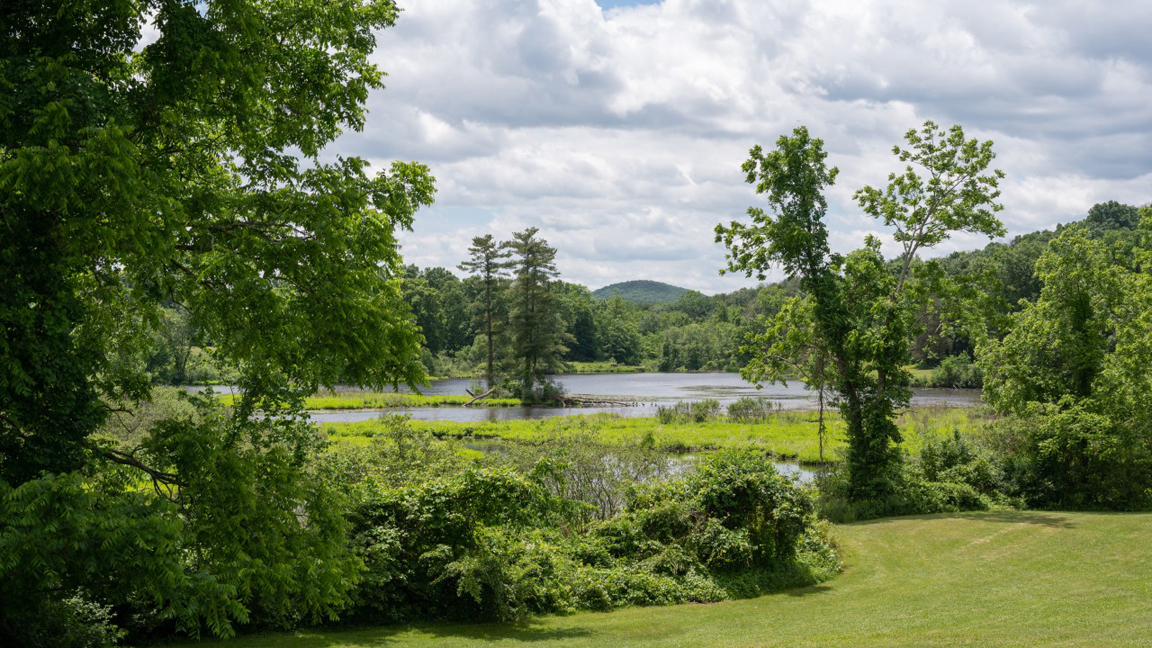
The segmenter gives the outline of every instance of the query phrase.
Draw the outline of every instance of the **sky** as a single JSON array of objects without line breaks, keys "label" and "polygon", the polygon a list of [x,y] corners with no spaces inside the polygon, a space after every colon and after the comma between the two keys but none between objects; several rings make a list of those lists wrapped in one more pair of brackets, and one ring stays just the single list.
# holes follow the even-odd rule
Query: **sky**
[{"label": "sky", "polygon": [[[368,99],[369,121],[361,132],[348,132],[329,147],[328,155],[359,155],[382,169],[395,159],[423,161],[437,178],[437,203],[417,215],[414,231],[401,236],[406,263],[453,268],[465,258],[472,237],[492,233],[498,240],[531,226],[556,249],[561,279],[595,288],[620,281],[649,278],[713,294],[756,284],[742,276],[720,276],[725,249],[713,240],[715,224],[743,218],[748,206],[764,206],[739,169],[754,144],[771,147],[779,136],[802,124],[823,141],[840,178],[828,191],[830,243],[840,253],[860,247],[869,232],[888,242],[885,252],[896,253],[883,226],[862,213],[851,197],[863,185],[883,186],[889,173],[903,168],[891,152],[906,131],[930,119],[944,126],[960,123],[970,137],[994,140],[997,167],[1004,171],[1001,217],[1010,237],[1082,218],[1094,203],[1112,200],[1141,205],[1152,201],[1152,6],[1148,0],[1097,2],[982,0],[893,1],[743,0],[600,0],[399,0],[403,10],[395,26],[379,33],[375,60],[389,77]],[[987,245],[984,237],[958,235],[925,254],[934,256]]]}]

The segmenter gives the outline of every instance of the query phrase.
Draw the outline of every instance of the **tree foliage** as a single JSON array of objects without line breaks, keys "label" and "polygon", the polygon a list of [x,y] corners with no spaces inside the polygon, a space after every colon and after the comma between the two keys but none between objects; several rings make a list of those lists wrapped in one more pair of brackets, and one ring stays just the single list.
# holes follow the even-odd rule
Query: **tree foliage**
[{"label": "tree foliage", "polygon": [[493,386],[495,379],[496,336],[499,331],[496,311],[508,265],[507,259],[509,255],[506,248],[496,243],[491,234],[480,237],[474,237],[469,248],[470,258],[459,265],[460,269],[478,277],[483,287],[482,300],[474,305],[485,324],[485,347],[487,359],[485,376],[489,387]]},{"label": "tree foliage", "polygon": [[521,397],[530,402],[536,399],[537,389],[544,379],[545,373],[552,373],[562,365],[561,355],[566,351],[564,322],[560,318],[558,299],[553,289],[554,281],[558,274],[554,261],[556,250],[536,236],[538,228],[530,228],[514,234],[507,246],[512,252],[514,275],[509,297],[511,306],[509,324],[516,367],[515,374],[520,387]]},{"label": "tree foliage", "polygon": [[1010,332],[1000,341],[990,341],[981,349],[980,364],[984,371],[987,400],[1001,412],[1013,415],[1014,421],[1005,424],[1011,468],[1019,492],[1035,505],[1119,508],[1140,508],[1152,504],[1152,413],[1146,396],[1152,387],[1152,256],[1146,250],[1137,256],[1138,272],[1111,258],[1104,242],[1089,237],[1085,227],[1067,227],[1037,261],[1037,275],[1043,286],[1038,298],[1013,315]]},{"label": "tree foliage", "polygon": [[[106,603],[149,578],[157,582],[137,589],[189,629],[204,621],[218,634],[258,612],[270,621],[333,615],[340,607],[356,571],[327,496],[304,467],[314,431],[295,422],[293,405],[318,387],[342,380],[371,386],[422,381],[418,332],[401,297],[397,228],[410,228],[415,211],[433,200],[433,180],[423,165],[399,161],[373,175],[359,158],[322,159],[321,150],[345,129],[364,125],[367,92],[381,86],[382,73],[370,59],[377,29],[391,26],[399,11],[391,1],[277,2],[155,0],[59,4],[15,1],[0,8],[0,237],[0,473],[7,513],[0,521],[3,552],[35,550],[36,525],[21,522],[48,510],[41,522],[76,520],[69,547],[51,556],[51,571],[6,552],[0,562],[5,589],[1,628],[18,633],[21,610],[48,608],[73,585]],[[205,410],[192,419],[159,423],[144,448],[113,448],[91,439],[115,403],[142,402],[151,396],[148,354],[171,306],[188,315],[191,326],[214,345],[216,358],[237,369],[243,395],[229,416]],[[116,565],[114,591],[92,576],[94,564]],[[141,43],[141,26],[150,21],[157,38]],[[141,546],[156,548],[156,560],[138,560]],[[102,485],[123,470],[119,491]],[[36,491],[54,499],[54,509],[41,507]]]},{"label": "tree foliage", "polygon": [[[823,143],[801,128],[779,139],[775,150],[766,152],[756,145],[743,167],[747,181],[766,197],[770,212],[750,207],[751,225],[737,222],[716,226],[717,240],[728,247],[728,269],[763,278],[770,265],[780,266],[813,300],[812,315],[820,344],[826,345],[835,365],[835,390],[847,429],[850,496],[859,500],[888,498],[897,487],[899,456],[894,446],[901,438],[893,420],[897,409],[907,405],[909,376],[903,368],[910,360],[909,342],[933,285],[942,276],[936,264],[917,264],[916,253],[942,242],[954,231],[977,232],[992,236],[1004,233],[996,217],[999,171],[985,172],[994,157],[990,143],[966,139],[959,125],[946,131],[927,121],[921,129],[906,132],[907,148],[893,148],[901,162],[910,162],[902,174],[891,173],[885,191],[866,186],[855,194],[861,208],[894,229],[894,238],[903,246],[896,275],[889,271],[876,238],[868,237],[864,247],[844,257],[830,251],[824,218],[828,207],[822,191],[834,182],[839,170],[827,167]],[[752,351],[762,359],[752,366],[751,376],[780,365],[772,356],[775,336],[770,346]]]}]

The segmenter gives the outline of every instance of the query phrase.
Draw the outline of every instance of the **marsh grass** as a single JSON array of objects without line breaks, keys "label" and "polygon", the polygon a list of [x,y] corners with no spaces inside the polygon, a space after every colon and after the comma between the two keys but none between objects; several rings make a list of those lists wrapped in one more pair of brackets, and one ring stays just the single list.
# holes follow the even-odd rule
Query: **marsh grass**
[{"label": "marsh grass", "polygon": [[[724,419],[714,419],[702,422],[662,423],[656,418],[630,418],[607,414],[555,418],[551,419],[489,422],[411,421],[412,428],[427,431],[439,436],[464,438],[477,437],[529,442],[546,437],[559,427],[577,424],[593,427],[604,443],[635,444],[649,435],[657,448],[673,452],[695,452],[734,447],[755,447],[782,459],[798,460],[803,463],[819,463],[820,457],[816,413],[804,411],[773,412],[762,422],[735,422]],[[912,454],[917,454],[925,439],[937,435],[950,434],[956,428],[966,435],[977,435],[990,416],[984,409],[975,408],[929,407],[907,411],[898,420],[904,439],[903,447]],[[333,438],[358,444],[388,429],[386,423],[379,419],[359,422],[322,424],[321,428]],[[826,415],[829,437],[824,460],[834,460],[845,447],[843,423],[836,414]]]}]

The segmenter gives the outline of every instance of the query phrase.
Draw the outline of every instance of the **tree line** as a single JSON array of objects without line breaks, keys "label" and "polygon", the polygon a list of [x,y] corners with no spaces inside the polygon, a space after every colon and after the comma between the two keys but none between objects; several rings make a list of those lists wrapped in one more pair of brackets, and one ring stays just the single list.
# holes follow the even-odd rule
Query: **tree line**
[{"label": "tree line", "polygon": [[[551,370],[563,371],[579,363],[609,363],[650,371],[737,371],[754,358],[751,350],[765,326],[799,291],[798,282],[789,279],[711,296],[690,290],[669,303],[639,304],[617,297],[602,300],[582,285],[564,281],[557,272],[546,281],[547,306],[558,313],[560,323]],[[514,374],[515,352],[508,316],[515,270],[509,249],[489,235],[472,240],[471,256],[454,269],[404,265],[398,273],[403,299],[422,335],[420,362],[429,376],[491,377],[494,384]],[[941,272],[983,297],[978,309],[989,335],[999,338],[1008,330],[1008,317],[1039,297],[1042,283],[1034,271],[1038,259],[1056,237],[1070,227],[1081,227],[1085,235],[1104,244],[1114,259],[1131,259],[1142,244],[1137,207],[1112,201],[1093,206],[1083,219],[937,259]],[[233,383],[237,375],[212,360],[213,342],[194,326],[189,312],[173,302],[163,302],[161,325],[152,332],[146,368],[154,383],[175,385]],[[920,386],[981,388],[984,374],[975,361],[975,341],[955,309],[925,309],[919,316],[924,325],[912,340],[911,363],[931,372],[914,380]],[[477,245],[499,254],[480,266],[475,266]],[[536,231],[533,240],[548,248]]]},{"label": "tree line", "polygon": [[[548,299],[540,305],[557,318],[550,370],[563,371],[569,363],[611,362],[651,371],[736,371],[754,358],[752,351],[765,327],[800,291],[799,281],[791,279],[709,296],[691,290],[669,303],[640,304],[617,297],[599,299],[585,286],[563,281],[553,267],[543,290]],[[421,359],[430,375],[482,375],[492,384],[513,373],[517,346],[509,317],[515,294],[510,290],[521,272],[509,258],[512,249],[488,236],[474,238],[469,259],[457,266],[463,277],[446,268],[405,266],[403,293],[425,338]],[[1137,207],[1113,201],[1094,205],[1083,220],[1023,235],[976,250],[952,253],[935,261],[944,276],[980,298],[981,323],[991,337],[1003,337],[1011,315],[1039,297],[1042,284],[1035,272],[1036,261],[1051,242],[1069,227],[1081,227],[1086,235],[1105,244],[1116,258],[1131,258],[1131,251],[1141,245]],[[976,347],[969,325],[956,308],[924,307],[916,315],[923,325],[913,338],[909,363],[932,372],[914,381],[923,386],[980,388],[983,374],[975,362]],[[931,297],[938,305],[956,296],[937,292]],[[887,261],[888,272],[899,273],[896,262]],[[535,231],[532,238],[547,247]]]}]

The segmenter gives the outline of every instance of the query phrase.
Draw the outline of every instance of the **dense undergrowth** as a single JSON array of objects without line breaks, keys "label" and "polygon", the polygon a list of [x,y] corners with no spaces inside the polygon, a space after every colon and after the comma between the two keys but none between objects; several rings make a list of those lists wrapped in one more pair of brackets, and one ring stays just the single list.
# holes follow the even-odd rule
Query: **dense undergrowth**
[{"label": "dense undergrowth", "polygon": [[816,520],[812,495],[775,471],[763,452],[736,449],[712,454],[678,473],[677,467],[648,443],[625,448],[601,444],[588,428],[559,429],[536,446],[476,457],[460,452],[457,443],[412,430],[404,418],[387,419],[388,431],[365,446],[337,447],[326,456],[326,466],[350,499],[351,538],[367,566],[348,618],[377,621],[443,618],[511,620],[535,613],[609,609],[622,606],[716,601],[826,580],[838,572],[839,562],[824,525]]}]

